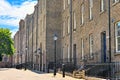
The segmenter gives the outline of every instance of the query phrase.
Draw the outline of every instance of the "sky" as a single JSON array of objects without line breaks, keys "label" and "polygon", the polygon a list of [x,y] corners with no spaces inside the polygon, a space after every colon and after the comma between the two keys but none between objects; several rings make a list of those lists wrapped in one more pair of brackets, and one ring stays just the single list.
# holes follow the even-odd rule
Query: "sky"
[{"label": "sky", "polygon": [[20,19],[24,19],[27,14],[32,14],[34,10],[34,6],[36,5],[37,1],[38,0],[0,0],[0,28],[9,28],[11,30],[12,34],[12,39],[17,31],[18,31],[19,27],[19,23]]}]

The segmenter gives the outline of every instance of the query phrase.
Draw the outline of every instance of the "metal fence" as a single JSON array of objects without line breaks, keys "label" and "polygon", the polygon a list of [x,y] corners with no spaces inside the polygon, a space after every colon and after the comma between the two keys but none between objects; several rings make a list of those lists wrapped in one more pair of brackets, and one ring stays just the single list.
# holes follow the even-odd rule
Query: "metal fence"
[{"label": "metal fence", "polygon": [[[85,62],[84,64],[84,68],[83,68],[85,71],[87,76],[90,76],[103,78],[107,79],[116,80],[120,79],[120,62],[116,62],[106,63],[94,63],[90,62],[90,63]],[[79,59],[72,59],[71,63],[69,59],[64,59],[62,60],[58,60],[58,63],[60,67],[57,68],[62,68],[61,65],[64,64],[65,64],[65,71],[67,72],[71,72],[71,73],[75,70],[80,70],[80,69],[82,65],[79,65],[73,62],[76,62],[73,60],[81,60]]]},{"label": "metal fence", "polygon": [[120,62],[113,62],[111,63],[99,63],[89,64],[85,64],[84,68],[86,72],[87,77],[88,76],[99,77],[107,79],[117,80],[120,79]]}]

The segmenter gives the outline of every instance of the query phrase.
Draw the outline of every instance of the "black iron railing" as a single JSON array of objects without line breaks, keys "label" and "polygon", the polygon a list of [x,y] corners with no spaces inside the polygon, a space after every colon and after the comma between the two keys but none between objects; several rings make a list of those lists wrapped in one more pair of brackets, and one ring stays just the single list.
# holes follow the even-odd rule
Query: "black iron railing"
[{"label": "black iron railing", "polygon": [[99,63],[89,64],[85,64],[85,69],[87,77],[88,76],[101,77],[107,79],[117,80],[120,79],[120,62],[114,62],[110,63]]}]

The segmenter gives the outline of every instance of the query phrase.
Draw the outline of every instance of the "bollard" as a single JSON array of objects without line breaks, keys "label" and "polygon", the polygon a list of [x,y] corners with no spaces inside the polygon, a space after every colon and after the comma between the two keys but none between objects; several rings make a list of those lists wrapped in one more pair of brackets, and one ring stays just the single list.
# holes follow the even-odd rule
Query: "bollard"
[{"label": "bollard", "polygon": [[63,77],[65,77],[65,64],[62,64],[62,65]]}]

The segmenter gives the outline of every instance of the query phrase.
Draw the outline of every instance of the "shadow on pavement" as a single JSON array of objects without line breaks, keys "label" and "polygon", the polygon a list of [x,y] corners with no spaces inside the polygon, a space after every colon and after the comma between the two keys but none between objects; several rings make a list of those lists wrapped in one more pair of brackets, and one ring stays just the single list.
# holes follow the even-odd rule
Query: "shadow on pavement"
[{"label": "shadow on pavement", "polygon": [[2,71],[10,69],[11,68],[0,68],[0,71]]},{"label": "shadow on pavement", "polygon": [[46,72],[44,72],[36,70],[29,70],[31,71],[38,74],[46,74]]}]

